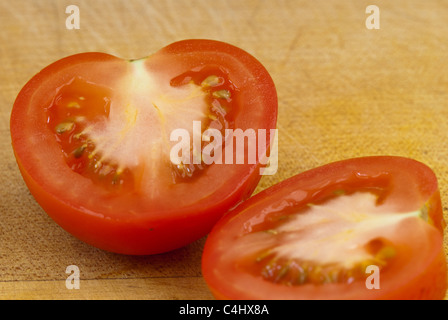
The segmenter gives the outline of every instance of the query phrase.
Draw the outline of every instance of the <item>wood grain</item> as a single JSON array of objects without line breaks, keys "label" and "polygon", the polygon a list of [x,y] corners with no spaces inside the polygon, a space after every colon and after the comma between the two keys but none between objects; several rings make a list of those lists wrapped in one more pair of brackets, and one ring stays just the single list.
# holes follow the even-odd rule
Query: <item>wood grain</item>
[{"label": "wood grain", "polygon": [[[189,38],[209,38],[229,42],[250,52],[266,66],[276,83],[279,99],[279,168],[276,175],[263,177],[256,192],[297,173],[333,161],[356,156],[384,154],[407,156],[427,163],[438,174],[443,203],[448,204],[448,35],[446,20],[448,7],[443,0],[419,1],[415,0],[375,1],[381,12],[381,30],[367,30],[365,25],[367,1],[241,0],[187,0],[76,1],[81,13],[81,29],[68,31],[65,27],[65,8],[73,1],[53,0],[19,0],[0,2],[0,173],[0,299],[212,299],[201,276],[200,261],[204,239],[171,253],[148,257],[129,257],[104,252],[79,242],[56,225],[39,207],[29,193],[19,174],[10,145],[9,116],[14,99],[21,88],[34,74],[50,63],[65,56],[84,51],[102,51],[125,58],[143,57],[174,41]],[[65,289],[65,267],[74,264],[81,269],[81,290]]]},{"label": "wood grain", "polygon": [[172,300],[212,300],[213,298],[206,285],[202,277],[169,277],[153,278],[105,279],[82,279],[79,289],[67,289],[65,280],[40,280],[18,281],[3,281],[0,293],[0,299],[5,300],[39,300],[43,299],[54,300],[127,300],[131,299]]}]

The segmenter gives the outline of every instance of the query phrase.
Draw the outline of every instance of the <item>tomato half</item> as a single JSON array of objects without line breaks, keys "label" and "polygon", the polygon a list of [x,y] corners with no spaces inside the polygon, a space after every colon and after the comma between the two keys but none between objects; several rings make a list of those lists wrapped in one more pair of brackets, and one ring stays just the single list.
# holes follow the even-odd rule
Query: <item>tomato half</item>
[{"label": "tomato half", "polygon": [[230,212],[217,223],[208,237],[204,248],[202,265],[203,275],[212,292],[217,298],[228,299],[442,299],[446,294],[446,264],[443,246],[443,230],[445,226],[436,177],[430,168],[419,162],[406,158],[385,156],[350,159],[326,165],[295,176],[259,193]]},{"label": "tomato half", "polygon": [[[221,142],[216,134],[209,144],[215,140],[216,152],[224,149],[225,129],[268,130],[263,147],[269,150],[271,129],[275,129],[277,114],[277,97],[274,84],[266,69],[250,54],[232,45],[212,40],[185,40],[172,44],[145,58],[137,60],[125,60],[103,53],[83,53],[64,58],[48,66],[32,78],[23,88],[15,101],[11,116],[11,132],[13,149],[22,175],[33,196],[46,212],[63,228],[83,241],[105,250],[127,254],[151,254],[165,252],[185,245],[207,234],[216,221],[228,210],[251,195],[260,178],[259,169],[262,165],[259,157],[253,162],[246,161],[241,164],[215,161],[203,163],[200,152],[208,145],[204,136],[199,135],[199,145],[193,141],[198,134],[195,125],[200,134],[211,128],[224,135]],[[172,133],[177,130],[187,134],[191,149],[175,148],[182,139]],[[173,162],[171,154],[182,155],[181,162]]]}]

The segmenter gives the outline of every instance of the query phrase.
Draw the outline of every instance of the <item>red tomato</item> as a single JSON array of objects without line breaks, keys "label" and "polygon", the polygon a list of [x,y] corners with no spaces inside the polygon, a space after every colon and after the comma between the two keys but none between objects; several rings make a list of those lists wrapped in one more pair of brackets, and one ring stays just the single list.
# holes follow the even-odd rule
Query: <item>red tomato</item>
[{"label": "red tomato", "polygon": [[442,299],[446,294],[446,264],[443,246],[443,235],[444,223],[439,192],[435,175],[426,165],[410,159],[386,156],[351,159],[326,165],[295,176],[259,193],[224,216],[213,228],[207,239],[203,254],[203,275],[213,294],[220,299]]},{"label": "red tomato", "polygon": [[[81,240],[105,250],[127,254],[151,254],[165,252],[185,245],[207,234],[216,221],[229,209],[250,196],[260,178],[259,170],[261,163],[228,164],[183,162],[174,165],[170,157],[171,150],[178,141],[170,141],[171,133],[177,129],[182,129],[194,137],[193,122],[200,121],[201,129],[213,128],[223,133],[225,129],[266,129],[268,133],[264,147],[269,148],[269,129],[275,129],[277,113],[277,97],[273,82],[266,69],[252,56],[240,49],[225,43],[209,40],[185,40],[170,45],[144,59],[127,61],[104,53],[82,53],[62,59],[48,66],[32,78],[19,93],[11,113],[11,133],[14,152],[23,177],[32,194],[45,211],[63,228]],[[190,149],[193,155],[199,149]]]}]

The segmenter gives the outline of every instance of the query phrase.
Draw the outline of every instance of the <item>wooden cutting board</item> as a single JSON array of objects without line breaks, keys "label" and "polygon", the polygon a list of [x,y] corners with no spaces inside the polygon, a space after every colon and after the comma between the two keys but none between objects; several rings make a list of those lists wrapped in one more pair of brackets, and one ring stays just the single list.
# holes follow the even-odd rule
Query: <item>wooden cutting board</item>
[{"label": "wooden cutting board", "polygon": [[[95,249],[77,240],[57,226],[38,206],[23,183],[15,162],[10,144],[9,117],[13,102],[21,87],[39,70],[54,61],[71,54],[88,51],[102,51],[125,58],[143,57],[174,41],[189,38],[209,38],[228,42],[240,47],[257,57],[270,72],[276,84],[279,98],[279,166],[277,174],[263,177],[256,192],[297,173],[329,162],[357,156],[389,154],[411,157],[428,164],[438,174],[443,203],[448,205],[448,29],[446,22],[448,8],[443,0],[414,1],[408,0],[376,1],[380,14],[380,29],[366,29],[366,7],[373,3],[356,0],[339,1],[263,0],[143,0],[123,1],[117,0],[75,1],[51,0],[39,1],[17,0],[0,2],[0,173],[0,299],[213,299],[201,276],[200,261],[204,239],[176,251],[160,255],[144,257],[121,256]],[[81,281],[79,290],[68,290],[65,285],[66,269],[70,265],[79,266]],[[80,11],[80,29],[66,29],[66,6],[76,4]]]}]

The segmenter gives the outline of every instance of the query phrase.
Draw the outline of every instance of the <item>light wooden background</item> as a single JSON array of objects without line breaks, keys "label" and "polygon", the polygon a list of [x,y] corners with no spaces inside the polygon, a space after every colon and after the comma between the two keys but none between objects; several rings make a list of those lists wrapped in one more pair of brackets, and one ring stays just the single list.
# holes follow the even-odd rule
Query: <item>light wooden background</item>
[{"label": "light wooden background", "polygon": [[[19,90],[38,71],[55,60],[78,52],[100,51],[126,58],[143,57],[174,41],[189,38],[208,38],[229,42],[246,50],[258,58],[270,72],[276,84],[279,98],[279,169],[276,175],[262,178],[256,192],[297,173],[329,162],[356,156],[387,154],[411,157],[430,165],[438,176],[444,204],[448,206],[448,65],[448,2],[441,0],[378,0],[374,2],[380,9],[380,30],[367,30],[365,26],[365,8],[373,2],[360,0],[213,0],[106,0],[85,1],[43,0],[0,1],[0,299],[213,299],[201,276],[200,261],[204,239],[171,253],[145,257],[132,257],[103,252],[78,241],[55,224],[40,208],[29,193],[19,174],[10,145],[9,118],[12,105]],[[71,4],[79,5],[82,23],[79,30],[67,30],[65,7]],[[68,291],[65,286],[67,265],[77,265],[81,272],[81,289]]]}]

